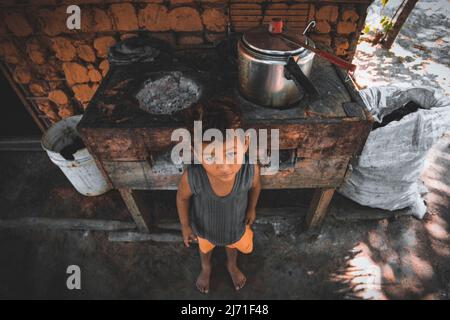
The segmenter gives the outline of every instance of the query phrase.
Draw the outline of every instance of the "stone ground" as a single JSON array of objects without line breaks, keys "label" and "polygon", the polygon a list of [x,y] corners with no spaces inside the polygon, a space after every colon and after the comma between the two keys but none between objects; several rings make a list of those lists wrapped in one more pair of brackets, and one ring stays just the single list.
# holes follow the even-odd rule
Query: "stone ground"
[{"label": "stone ground", "polygon": [[[365,41],[360,42],[353,62],[358,66],[355,76],[357,82],[361,87],[387,85],[394,84],[398,85],[429,86],[442,89],[443,93],[450,95],[450,6],[450,2],[446,0],[420,0],[411,13],[390,50],[386,50],[380,45],[375,46]],[[392,16],[402,0],[389,0],[388,4],[383,8],[380,0],[376,0],[369,8],[366,22],[372,28],[369,37],[374,34],[374,29],[378,27],[381,16],[393,17]],[[368,37],[363,35],[363,39]]]},{"label": "stone ground", "polygon": [[[55,298],[74,299],[87,298],[188,299],[389,299],[448,299],[450,286],[450,188],[450,136],[441,140],[432,153],[424,179],[430,189],[427,200],[430,213],[424,221],[394,212],[365,208],[338,195],[334,197],[329,214],[321,229],[304,231],[303,221],[312,192],[297,190],[264,193],[261,203],[266,207],[284,205],[300,207],[291,215],[275,217],[267,223],[267,217],[260,217],[255,226],[255,245],[253,254],[241,258],[242,269],[248,276],[248,283],[241,292],[235,292],[223,264],[225,258],[223,250],[217,250],[213,257],[215,266],[210,295],[202,295],[195,290],[194,281],[200,269],[197,247],[186,248],[179,242],[111,242],[107,231],[49,229],[45,226],[16,228],[1,226],[5,220],[26,217],[44,217],[54,219],[112,219],[122,221],[131,221],[117,192],[112,191],[103,196],[90,198],[79,196],[43,152],[0,152],[0,298]],[[174,192],[159,192],[151,201],[154,211],[175,218]],[[73,264],[80,265],[82,272],[82,291],[70,291],[66,289],[66,267]]]}]

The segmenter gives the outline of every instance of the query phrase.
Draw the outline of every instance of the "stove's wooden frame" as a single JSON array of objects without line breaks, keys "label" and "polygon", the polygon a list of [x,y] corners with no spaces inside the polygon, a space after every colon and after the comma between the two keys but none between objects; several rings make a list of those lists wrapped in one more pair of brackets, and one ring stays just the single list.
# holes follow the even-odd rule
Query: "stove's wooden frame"
[{"label": "stove's wooden frame", "polygon": [[[316,60],[311,79],[321,94],[321,100],[311,102],[304,99],[297,107],[282,111],[258,107],[231,93],[242,112],[246,128],[275,128],[280,130],[280,149],[294,150],[297,159],[288,168],[284,168],[274,175],[262,176],[262,187],[268,189],[305,188],[316,188],[306,219],[308,227],[319,226],[323,220],[335,190],[344,180],[348,172],[349,165],[360,153],[372,126],[373,120],[363,103],[350,77],[342,71],[323,61]],[[138,121],[119,120],[113,124],[103,121],[98,109],[103,97],[96,94],[79,126],[79,131],[83,139],[99,166],[114,188],[119,190],[139,230],[147,233],[155,226],[151,218],[151,214],[140,199],[136,190],[176,190],[183,168],[172,164],[160,151],[169,150],[173,142],[169,141],[172,130],[183,125],[172,119],[172,123],[166,118],[156,119],[151,116],[139,113]],[[113,67],[108,76],[103,82],[98,92],[107,92],[110,88],[115,71]]]}]

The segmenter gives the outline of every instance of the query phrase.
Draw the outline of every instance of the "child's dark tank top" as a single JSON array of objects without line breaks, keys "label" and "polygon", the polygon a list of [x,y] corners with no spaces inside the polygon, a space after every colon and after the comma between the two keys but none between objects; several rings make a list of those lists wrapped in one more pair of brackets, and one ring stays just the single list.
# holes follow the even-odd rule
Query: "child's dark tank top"
[{"label": "child's dark tank top", "polygon": [[246,213],[248,201],[248,193],[252,186],[254,171],[254,165],[245,162],[237,173],[233,187],[230,193],[223,197],[218,196],[214,193],[205,170],[200,164],[187,166],[188,180],[191,191],[193,195],[191,199],[190,212],[190,219],[193,230],[199,237],[204,238],[216,245],[222,246],[231,244],[237,242],[243,235],[245,231],[245,227]]}]

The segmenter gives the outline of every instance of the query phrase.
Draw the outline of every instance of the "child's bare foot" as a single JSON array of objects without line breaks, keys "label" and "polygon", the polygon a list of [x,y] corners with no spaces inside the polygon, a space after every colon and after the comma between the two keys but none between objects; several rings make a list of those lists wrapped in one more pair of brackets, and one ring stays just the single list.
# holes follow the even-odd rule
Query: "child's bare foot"
[{"label": "child's bare foot", "polygon": [[237,266],[237,265],[232,266],[228,265],[228,270],[232,279],[234,286],[236,290],[239,290],[243,288],[246,282],[246,278],[245,276]]},{"label": "child's bare foot", "polygon": [[205,294],[209,292],[209,288],[211,269],[209,268],[202,268],[202,270],[197,279],[196,284],[197,287],[200,292]]}]

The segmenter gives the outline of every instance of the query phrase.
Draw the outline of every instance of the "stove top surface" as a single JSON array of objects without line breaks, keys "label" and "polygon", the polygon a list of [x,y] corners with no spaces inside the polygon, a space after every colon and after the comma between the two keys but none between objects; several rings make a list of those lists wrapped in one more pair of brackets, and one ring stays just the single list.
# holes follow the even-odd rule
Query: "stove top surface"
[{"label": "stove top surface", "polygon": [[194,102],[213,97],[224,96],[233,99],[241,109],[244,119],[249,122],[267,120],[285,122],[307,119],[336,119],[349,117],[343,105],[353,101],[343,82],[332,65],[316,57],[310,79],[316,87],[320,95],[319,99],[312,101],[305,99],[288,109],[282,110],[263,107],[248,101],[241,96],[237,89],[237,65],[227,49],[220,45],[214,48],[182,50],[164,53],[150,62],[113,65],[88,107],[80,126],[85,128],[94,127],[101,128],[171,127],[183,124],[184,114]]}]

